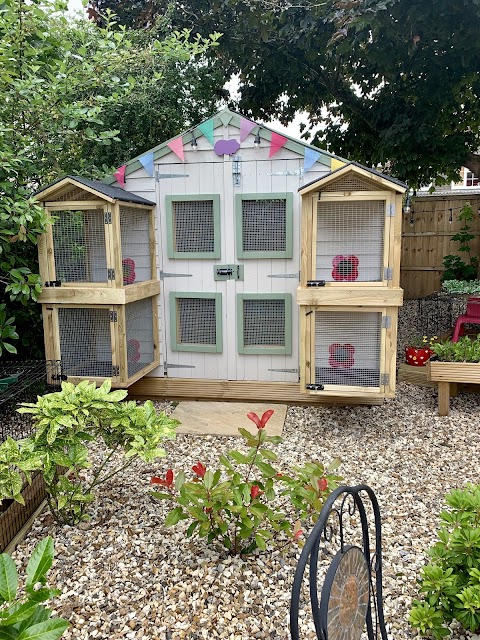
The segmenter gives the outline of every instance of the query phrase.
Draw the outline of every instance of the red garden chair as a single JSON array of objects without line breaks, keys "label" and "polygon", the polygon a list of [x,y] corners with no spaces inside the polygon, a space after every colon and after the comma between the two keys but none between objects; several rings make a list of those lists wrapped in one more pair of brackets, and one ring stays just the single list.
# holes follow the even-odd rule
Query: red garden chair
[{"label": "red garden chair", "polygon": [[463,325],[468,323],[475,324],[480,324],[480,297],[469,297],[467,301],[467,305],[466,314],[462,315],[457,318],[453,335],[452,342],[457,342],[459,338],[462,334],[462,329]]}]

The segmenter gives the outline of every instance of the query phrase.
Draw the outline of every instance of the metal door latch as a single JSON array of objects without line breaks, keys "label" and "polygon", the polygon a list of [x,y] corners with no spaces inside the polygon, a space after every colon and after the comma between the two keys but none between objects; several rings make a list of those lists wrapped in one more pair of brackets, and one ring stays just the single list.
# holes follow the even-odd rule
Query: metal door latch
[{"label": "metal door latch", "polygon": [[307,384],[306,387],[307,390],[316,391],[320,391],[324,390],[324,385],[315,383],[311,383],[313,384]]},{"label": "metal door latch", "polygon": [[308,280],[307,283],[307,287],[321,287],[325,286],[326,282],[325,280]]},{"label": "metal door latch", "polygon": [[214,265],[214,281],[223,280],[236,280],[243,281],[244,277],[244,265],[234,265]]}]

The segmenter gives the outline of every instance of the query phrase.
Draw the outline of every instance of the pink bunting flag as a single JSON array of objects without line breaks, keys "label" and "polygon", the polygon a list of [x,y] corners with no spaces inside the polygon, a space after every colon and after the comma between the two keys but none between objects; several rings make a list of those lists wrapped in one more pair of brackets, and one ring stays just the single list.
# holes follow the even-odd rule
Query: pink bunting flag
[{"label": "pink bunting flag", "polygon": [[243,118],[241,118],[240,123],[240,142],[243,142],[245,140],[252,130],[256,125],[256,123]]},{"label": "pink bunting flag", "polygon": [[269,154],[269,158],[273,157],[283,146],[287,142],[287,138],[272,131],[270,150]]},{"label": "pink bunting flag", "polygon": [[180,136],[167,144],[167,145],[184,163],[184,154],[183,141],[182,136]]},{"label": "pink bunting flag", "polygon": [[126,164],[125,164],[120,167],[114,172],[114,176],[119,184],[124,188],[125,188],[125,180]]}]

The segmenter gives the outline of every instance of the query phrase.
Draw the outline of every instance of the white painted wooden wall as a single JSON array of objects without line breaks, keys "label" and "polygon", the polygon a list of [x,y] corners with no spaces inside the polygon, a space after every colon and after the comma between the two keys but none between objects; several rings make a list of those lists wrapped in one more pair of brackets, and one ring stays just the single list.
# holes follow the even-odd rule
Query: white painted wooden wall
[{"label": "white painted wooden wall", "polygon": [[[125,189],[156,202],[157,270],[168,274],[177,273],[177,277],[167,277],[162,280],[159,301],[159,319],[161,362],[167,362],[168,377],[210,379],[297,382],[299,377],[299,332],[296,294],[299,278],[269,277],[300,273],[300,225],[301,199],[297,191],[299,187],[329,172],[331,168],[318,163],[302,177],[304,156],[283,148],[269,160],[270,144],[263,140],[259,148],[253,147],[254,135],[250,134],[235,155],[240,157],[240,186],[234,186],[232,171],[233,156],[217,156],[206,137],[197,137],[198,148],[195,153],[188,142],[184,145],[185,163],[172,152],[155,162],[155,170],[161,174],[186,174],[186,177],[151,179],[142,168],[127,176]],[[238,259],[235,248],[235,193],[266,193],[291,192],[293,196],[293,259]],[[167,232],[165,210],[165,195],[219,194],[221,217],[221,257],[216,260],[174,260],[167,257]],[[292,297],[292,355],[243,355],[238,353],[237,344],[236,293],[289,293]],[[201,353],[171,350],[169,296],[170,291],[185,292],[209,292],[222,294],[223,322],[223,353]],[[244,266],[244,280],[214,281],[214,264],[240,264]],[[230,125],[216,127],[215,140],[232,138],[239,140],[239,129]],[[164,375],[164,364],[147,375],[159,377]],[[179,274],[192,274],[188,278]]]}]

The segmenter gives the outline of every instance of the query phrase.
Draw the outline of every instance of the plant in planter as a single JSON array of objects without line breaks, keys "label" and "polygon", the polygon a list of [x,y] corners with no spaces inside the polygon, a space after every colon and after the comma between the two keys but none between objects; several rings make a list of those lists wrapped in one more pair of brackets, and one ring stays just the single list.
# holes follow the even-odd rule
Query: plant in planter
[{"label": "plant in planter", "polygon": [[48,588],[45,576],[52,565],[54,552],[53,540],[48,536],[37,544],[26,567],[25,592],[23,596],[18,594],[19,581],[16,567],[11,557],[7,554],[0,554],[0,638],[4,639],[33,640],[56,640],[62,636],[69,625],[64,618],[51,618],[51,611],[41,603],[46,601],[59,594],[60,590]]},{"label": "plant in planter", "polygon": [[219,539],[232,555],[253,553],[256,549],[261,551],[287,548],[292,543],[301,541],[303,523],[308,523],[311,518],[317,516],[330,493],[336,488],[341,478],[333,473],[341,462],[335,459],[327,468],[318,462],[310,462],[301,467],[294,467],[290,473],[279,472],[273,465],[279,458],[266,444],[279,444],[283,440],[278,436],[268,436],[264,429],[274,410],[268,410],[261,418],[253,413],[246,414],[257,426],[257,434],[253,435],[245,429],[238,429],[248,447],[247,451],[229,451],[219,457],[221,468],[210,470],[201,461],[193,466],[194,478],[188,482],[183,471],[174,474],[173,469],[168,469],[164,477],[155,477],[150,481],[164,490],[151,493],[155,498],[168,501],[175,505],[166,518],[165,526],[173,526],[181,520],[190,520],[187,536],[196,535],[210,542]]},{"label": "plant in planter", "polygon": [[476,363],[480,363],[480,334],[473,340],[467,336],[461,337],[456,343],[449,341],[438,342],[432,345],[432,350],[435,355],[435,360],[442,362],[455,362]]},{"label": "plant in planter", "polygon": [[409,619],[412,626],[418,629],[422,635],[430,636],[439,640],[451,633],[446,625],[455,619],[466,629],[477,634],[480,630],[480,486],[469,484],[463,489],[454,489],[445,497],[449,509],[440,513],[441,525],[437,533],[439,541],[427,551],[431,561],[422,569],[419,582],[424,601],[414,600]]},{"label": "plant in planter", "polygon": [[442,279],[443,281],[454,280],[460,280],[469,281],[477,279],[480,261],[477,256],[472,255],[472,249],[469,243],[476,238],[471,232],[471,223],[474,218],[473,210],[469,202],[462,208],[458,216],[458,221],[465,223],[456,234],[452,236],[451,240],[461,243],[458,250],[463,253],[466,259],[464,261],[460,256],[450,254],[444,257],[443,262],[445,269]]},{"label": "plant in planter", "polygon": [[480,293],[480,280],[473,280],[469,281],[461,280],[445,280],[442,284],[442,291],[449,294],[475,294]]},{"label": "plant in planter", "polygon": [[[52,514],[57,521],[67,524],[76,524],[88,518],[86,511],[88,504],[93,501],[95,488],[121,472],[137,459],[149,462],[165,455],[165,451],[159,446],[165,438],[173,437],[178,421],[156,412],[152,402],[148,401],[141,407],[135,401],[121,402],[128,393],[124,390],[110,391],[111,384],[108,379],[97,389],[95,383],[84,381],[77,385],[63,382],[61,391],[39,397],[37,403],[24,403],[18,412],[32,414],[34,421],[34,435],[20,443],[22,451],[36,460],[45,480],[48,504]],[[107,450],[104,460],[89,472],[92,466],[89,460],[88,442],[102,439]],[[126,460],[120,465],[111,463],[115,452],[123,452]],[[57,464],[67,469],[65,475],[57,476]]]},{"label": "plant in planter", "polygon": [[416,336],[410,340],[405,349],[405,355],[407,364],[414,366],[425,366],[433,353],[432,346],[437,338],[437,336],[433,336],[430,338],[425,335],[421,337]]}]

